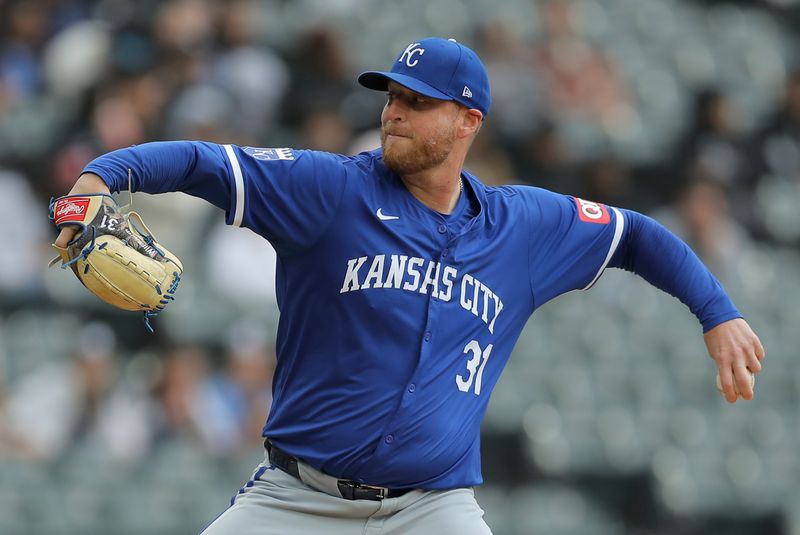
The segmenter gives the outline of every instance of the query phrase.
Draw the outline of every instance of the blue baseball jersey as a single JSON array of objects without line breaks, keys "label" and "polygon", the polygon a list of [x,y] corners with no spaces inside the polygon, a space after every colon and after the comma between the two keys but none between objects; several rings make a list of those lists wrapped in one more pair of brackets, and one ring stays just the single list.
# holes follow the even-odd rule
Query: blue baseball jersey
[{"label": "blue baseball jersey", "polygon": [[[532,187],[519,186],[487,187],[467,172],[462,173],[464,190],[459,208],[449,216],[433,211],[410,194],[399,177],[385,167],[379,150],[350,156],[284,148],[255,148],[194,142],[149,144],[104,155],[85,169],[103,177],[113,191],[127,188],[127,168],[133,169],[134,189],[151,192],[184,191],[204,198],[225,210],[228,224],[247,227],[269,240],[278,252],[276,286],[280,315],[272,408],[263,432],[281,448],[330,475],[388,487],[452,488],[481,484],[479,430],[491,393],[527,320],[538,306],[567,291],[590,287],[607,267],[625,234],[629,212]],[[713,312],[716,322],[739,315],[726,298]]]}]

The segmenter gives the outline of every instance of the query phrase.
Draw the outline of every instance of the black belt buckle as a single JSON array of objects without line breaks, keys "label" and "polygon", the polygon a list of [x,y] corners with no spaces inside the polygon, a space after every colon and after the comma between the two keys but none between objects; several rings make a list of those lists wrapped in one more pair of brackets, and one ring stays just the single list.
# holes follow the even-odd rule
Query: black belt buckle
[{"label": "black belt buckle", "polygon": [[[413,489],[399,489],[395,490],[363,484],[352,480],[337,480],[337,486],[342,498],[350,500],[357,500],[361,499],[366,500],[379,501],[388,498],[401,496]],[[266,437],[264,444],[267,451],[267,456],[270,463],[285,472],[299,479],[300,479],[298,459],[284,452],[277,447]]]},{"label": "black belt buckle", "polygon": [[349,500],[363,499],[377,501],[384,500],[386,489],[382,487],[375,487],[368,485],[364,485],[355,481],[349,480],[338,480],[337,485],[342,497]]}]

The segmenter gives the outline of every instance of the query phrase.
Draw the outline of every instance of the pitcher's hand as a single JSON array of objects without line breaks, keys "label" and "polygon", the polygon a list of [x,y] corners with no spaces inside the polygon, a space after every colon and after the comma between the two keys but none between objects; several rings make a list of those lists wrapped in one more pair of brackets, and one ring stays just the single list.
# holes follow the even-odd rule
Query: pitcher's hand
[{"label": "pitcher's hand", "polygon": [[753,388],[750,375],[759,373],[762,368],[761,362],[765,356],[765,351],[758,337],[743,319],[739,318],[719,324],[703,335],[710,356],[716,362],[725,399],[734,404],[738,396],[734,387],[735,380],[739,391],[744,399],[749,400],[753,398]]},{"label": "pitcher's hand", "polygon": [[[93,173],[83,173],[68,194],[70,195],[93,194],[103,193],[110,194],[110,190],[102,179],[97,175]],[[63,248],[72,240],[79,231],[79,227],[73,226],[63,226],[55,242],[56,246]]]}]

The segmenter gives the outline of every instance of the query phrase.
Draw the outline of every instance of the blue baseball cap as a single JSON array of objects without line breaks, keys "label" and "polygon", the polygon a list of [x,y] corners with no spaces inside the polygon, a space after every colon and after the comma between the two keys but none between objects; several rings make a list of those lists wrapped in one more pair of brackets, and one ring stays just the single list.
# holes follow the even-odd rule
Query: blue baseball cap
[{"label": "blue baseball cap", "polygon": [[467,107],[480,110],[485,118],[491,105],[491,97],[488,76],[484,66],[474,51],[452,39],[430,37],[410,44],[402,51],[394,63],[390,72],[370,71],[359,74],[358,83],[372,90],[386,91],[391,80],[413,91],[432,98],[444,100],[453,100]]}]

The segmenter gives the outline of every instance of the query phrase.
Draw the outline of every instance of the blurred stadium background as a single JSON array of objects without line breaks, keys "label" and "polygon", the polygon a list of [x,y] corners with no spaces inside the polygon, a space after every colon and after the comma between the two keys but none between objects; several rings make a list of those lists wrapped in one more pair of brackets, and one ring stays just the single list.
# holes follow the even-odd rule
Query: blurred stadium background
[{"label": "blurred stadium background", "polygon": [[486,484],[477,491],[494,534],[800,534],[800,360],[800,76],[799,1],[581,0],[409,0],[390,4],[365,0],[97,0],[0,0],[0,208],[10,241],[0,264],[0,534],[183,534],[197,531],[219,514],[261,458],[259,431],[268,406],[277,310],[273,288],[274,252],[251,232],[226,229],[220,213],[190,197],[136,195],[134,202],[162,240],[184,260],[187,273],[176,303],[156,320],[156,334],[148,334],[137,316],[115,312],[94,299],[66,272],[45,269],[54,235],[45,217],[49,197],[65,193],[85,163],[103,152],[152,140],[198,139],[258,146],[293,146],[354,153],[377,145],[376,126],[383,97],[358,88],[353,77],[366,68],[387,67],[407,41],[431,34],[456,37],[479,51],[492,77],[494,105],[468,166],[488,183],[527,183],[643,211],[657,218],[689,242],[716,272],[762,338],[769,357],[753,402],[728,406],[714,389],[714,363],[706,357],[699,325],[681,304],[626,273],[609,271],[591,292],[567,295],[541,309],[530,322],[491,402],[482,437]]}]

